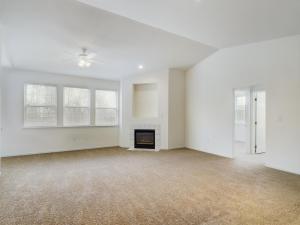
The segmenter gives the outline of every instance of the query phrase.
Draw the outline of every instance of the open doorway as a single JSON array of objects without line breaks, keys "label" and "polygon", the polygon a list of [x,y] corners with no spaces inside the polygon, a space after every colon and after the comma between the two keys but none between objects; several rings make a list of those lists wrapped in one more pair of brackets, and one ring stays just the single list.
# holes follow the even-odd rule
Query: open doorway
[{"label": "open doorway", "polygon": [[263,90],[258,90],[255,88],[246,88],[242,89],[234,89],[234,131],[233,140],[234,158],[243,160],[250,161],[257,163],[264,163],[264,154],[262,154],[266,152],[266,92]]},{"label": "open doorway", "polygon": [[241,157],[245,155],[250,153],[250,145],[251,147],[250,138],[250,121],[251,109],[250,105],[251,93],[250,89],[238,89],[234,91],[234,101],[235,99],[234,108],[234,113],[235,111],[234,120],[234,156],[237,157]]}]

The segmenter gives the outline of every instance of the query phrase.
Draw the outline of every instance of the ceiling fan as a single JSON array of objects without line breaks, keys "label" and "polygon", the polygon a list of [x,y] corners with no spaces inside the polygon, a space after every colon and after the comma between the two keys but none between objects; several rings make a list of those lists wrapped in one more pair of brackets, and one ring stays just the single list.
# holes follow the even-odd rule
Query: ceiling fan
[{"label": "ceiling fan", "polygon": [[91,66],[95,61],[94,59],[96,55],[95,53],[89,53],[87,52],[87,48],[82,48],[82,52],[78,55],[78,66],[82,68],[87,68]]},{"label": "ceiling fan", "polygon": [[77,64],[78,67],[83,68],[88,68],[92,66],[94,64],[104,64],[104,62],[102,60],[98,59],[98,57],[96,53],[88,51],[88,49],[84,47],[82,47],[80,52],[76,51],[65,51],[62,57],[62,60],[66,62],[73,64],[72,65]]}]

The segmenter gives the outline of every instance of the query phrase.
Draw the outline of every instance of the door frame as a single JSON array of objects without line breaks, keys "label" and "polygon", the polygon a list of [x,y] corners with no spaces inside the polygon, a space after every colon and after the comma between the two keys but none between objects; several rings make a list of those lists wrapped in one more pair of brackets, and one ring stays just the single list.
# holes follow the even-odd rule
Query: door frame
[{"label": "door frame", "polygon": [[239,88],[234,88],[232,94],[233,98],[232,105],[233,112],[232,113],[232,156],[234,159],[235,155],[235,141],[236,143],[235,136],[235,124],[236,120],[235,119],[235,107],[236,101],[235,103],[236,97],[235,92],[238,91],[245,91],[249,92],[249,98],[247,99],[248,107],[247,106],[248,115],[245,116],[248,118],[248,123],[250,123],[246,126],[248,126],[246,138],[247,152],[248,152],[250,153],[251,149],[251,117],[252,107],[251,102],[252,92],[252,88],[250,87],[241,87]]},{"label": "door frame", "polygon": [[[253,97],[255,92],[260,91],[264,91],[266,94],[266,104],[267,102],[267,92],[263,85],[254,85],[252,86],[248,86],[233,88],[232,93],[232,99],[233,97],[232,104],[232,154],[232,158],[236,157],[235,156],[235,150],[234,146],[235,142],[235,91],[241,90],[245,90],[250,91],[249,104],[248,111],[249,109],[249,124],[250,122],[247,138],[247,151],[251,154],[255,154],[254,148],[255,144],[255,138],[254,140],[255,135],[254,112],[254,104]],[[267,103],[266,105],[266,112],[267,110]],[[266,123],[267,125],[267,121],[266,119]]]}]

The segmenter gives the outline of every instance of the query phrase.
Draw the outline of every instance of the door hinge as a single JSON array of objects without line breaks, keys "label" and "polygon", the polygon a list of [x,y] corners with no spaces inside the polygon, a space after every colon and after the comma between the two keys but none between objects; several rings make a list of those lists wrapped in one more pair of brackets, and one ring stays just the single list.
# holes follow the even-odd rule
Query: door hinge
[{"label": "door hinge", "polygon": [[258,124],[256,120],[254,124],[257,125]]},{"label": "door hinge", "polygon": [[257,98],[256,98],[253,100],[257,101]]}]

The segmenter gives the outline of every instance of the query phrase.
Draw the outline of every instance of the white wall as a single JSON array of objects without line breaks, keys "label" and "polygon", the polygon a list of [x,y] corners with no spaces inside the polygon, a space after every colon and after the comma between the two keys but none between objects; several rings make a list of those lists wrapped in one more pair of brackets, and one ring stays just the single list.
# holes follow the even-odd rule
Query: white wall
[{"label": "white wall", "polygon": [[169,149],[180,148],[185,147],[185,72],[180,70],[170,69],[169,80],[169,114],[168,116],[169,120],[168,124],[169,126],[168,131],[169,129],[168,137],[169,144]]},{"label": "white wall", "polygon": [[187,147],[225,156],[232,157],[233,117],[233,89],[259,85],[265,88],[267,96],[267,146],[266,165],[275,168],[300,174],[300,100],[300,36],[294,36],[275,40],[220,50],[187,72],[186,83],[187,96],[186,99],[187,112],[186,121],[186,141]]},{"label": "white wall", "polygon": [[[165,70],[159,71],[142,75],[136,75],[125,78],[121,81],[121,96],[122,100],[121,120],[122,122],[120,130],[120,146],[127,148],[130,146],[129,133],[131,128],[133,124],[159,124],[161,132],[161,149],[168,149],[168,84],[169,70],[167,69]],[[133,84],[142,84],[144,83],[156,83],[158,88],[159,108],[158,118],[147,118],[149,119],[141,118],[133,118]]]},{"label": "white wall", "polygon": [[84,78],[52,74],[39,72],[35,72],[20,70],[12,70],[8,69],[4,71],[3,84],[4,88],[3,97],[3,101],[4,109],[3,114],[4,118],[3,125],[3,147],[2,156],[10,156],[32,154],[59,151],[84,149],[113,146],[118,146],[118,127],[96,127],[74,128],[53,128],[31,129],[23,129],[23,87],[24,83],[37,83],[58,85],[58,96],[59,114],[58,118],[59,124],[62,124],[62,88],[64,85],[68,86],[85,87],[93,89],[100,88],[114,90],[119,90],[119,82]]},{"label": "white wall", "polygon": [[3,111],[2,102],[2,93],[3,87],[2,89],[3,84],[2,77],[2,59],[3,37],[3,29],[0,23],[0,175],[1,173],[1,160],[2,144],[2,109]]},{"label": "white wall", "polygon": [[[183,71],[175,69],[167,69],[142,75],[137,75],[128,77],[122,80],[121,84],[122,106],[122,123],[120,133],[120,145],[123,147],[129,147],[129,131],[133,124],[159,124],[161,128],[161,149],[167,149],[180,148],[185,146],[185,74]],[[158,88],[158,106],[159,106],[157,118],[134,118],[132,109],[133,107],[133,88],[134,84],[144,84],[151,84],[156,83]],[[147,101],[145,101],[145,106],[147,106]]]}]

